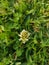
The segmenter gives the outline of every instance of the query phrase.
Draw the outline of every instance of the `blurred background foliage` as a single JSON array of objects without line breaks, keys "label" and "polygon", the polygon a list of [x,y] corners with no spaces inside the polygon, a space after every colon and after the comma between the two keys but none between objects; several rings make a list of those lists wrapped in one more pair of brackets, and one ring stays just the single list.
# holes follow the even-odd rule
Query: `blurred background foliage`
[{"label": "blurred background foliage", "polygon": [[[49,65],[49,0],[0,0],[0,65]],[[24,44],[23,43],[19,41],[19,37],[18,34],[24,29],[30,32],[31,33],[29,41]]]}]

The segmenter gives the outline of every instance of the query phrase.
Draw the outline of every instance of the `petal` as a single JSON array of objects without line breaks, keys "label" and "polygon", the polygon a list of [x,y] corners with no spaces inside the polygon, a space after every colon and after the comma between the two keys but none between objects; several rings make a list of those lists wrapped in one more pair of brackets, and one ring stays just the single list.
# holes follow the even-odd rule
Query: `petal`
[{"label": "petal", "polygon": [[23,39],[21,38],[18,40],[21,41]]},{"label": "petal", "polygon": [[20,33],[18,36],[22,37],[21,36]]}]

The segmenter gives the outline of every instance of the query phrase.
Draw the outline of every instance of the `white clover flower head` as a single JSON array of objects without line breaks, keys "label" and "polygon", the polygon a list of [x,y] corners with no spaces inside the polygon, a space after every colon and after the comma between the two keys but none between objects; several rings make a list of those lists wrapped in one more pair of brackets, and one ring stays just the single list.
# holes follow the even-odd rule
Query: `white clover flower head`
[{"label": "white clover flower head", "polygon": [[29,32],[24,29],[23,29],[21,33],[20,31],[19,37],[20,35],[20,39],[19,40],[23,42],[21,43],[26,43],[28,41],[30,34]]}]

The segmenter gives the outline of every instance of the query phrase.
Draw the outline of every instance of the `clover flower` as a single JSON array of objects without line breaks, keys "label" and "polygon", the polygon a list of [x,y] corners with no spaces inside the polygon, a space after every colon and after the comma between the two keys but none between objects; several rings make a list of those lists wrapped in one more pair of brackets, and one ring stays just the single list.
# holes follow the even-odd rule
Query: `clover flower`
[{"label": "clover flower", "polygon": [[24,31],[23,29],[21,33],[20,31],[19,37],[20,35],[20,39],[19,40],[23,42],[21,43],[26,43],[28,41],[30,34],[29,32],[24,29]]}]

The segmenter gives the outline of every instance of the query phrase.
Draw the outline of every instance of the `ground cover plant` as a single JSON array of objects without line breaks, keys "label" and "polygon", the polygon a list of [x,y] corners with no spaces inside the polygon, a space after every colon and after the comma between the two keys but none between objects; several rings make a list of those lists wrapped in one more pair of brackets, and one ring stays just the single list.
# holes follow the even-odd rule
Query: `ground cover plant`
[{"label": "ground cover plant", "polygon": [[49,0],[0,0],[0,65],[49,65]]}]

